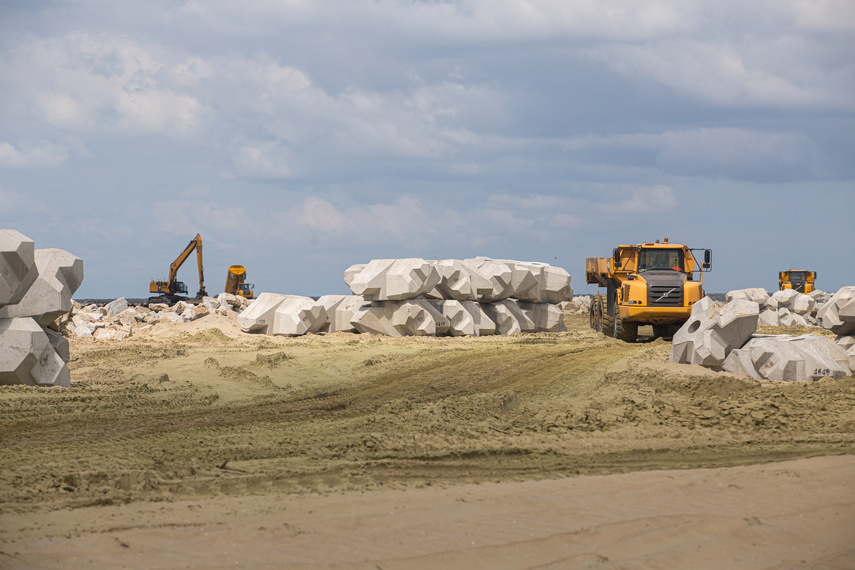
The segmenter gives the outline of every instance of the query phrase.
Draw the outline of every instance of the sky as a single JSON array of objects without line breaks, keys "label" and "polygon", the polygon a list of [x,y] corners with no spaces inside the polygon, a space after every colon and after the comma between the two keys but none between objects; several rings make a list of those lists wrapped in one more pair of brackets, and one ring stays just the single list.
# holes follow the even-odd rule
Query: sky
[{"label": "sky", "polygon": [[[713,251],[713,267],[703,283],[711,294],[755,286],[775,290],[779,270],[815,269],[818,289],[834,291],[855,281],[855,3],[848,0],[612,0],[270,0],[224,1],[0,0],[0,227],[17,229],[41,248],[60,247],[83,259],[85,277],[75,299],[147,298],[149,280],[166,278],[170,264],[198,233],[202,235],[206,289],[221,293],[229,264],[243,264],[256,291],[316,296],[349,292],[342,275],[350,265],[383,258],[463,259],[476,256],[546,262],[568,270],[576,294],[597,292],[584,278],[585,257],[610,255],[615,246],[663,239]],[[194,256],[178,272],[192,294],[199,288]]]}]

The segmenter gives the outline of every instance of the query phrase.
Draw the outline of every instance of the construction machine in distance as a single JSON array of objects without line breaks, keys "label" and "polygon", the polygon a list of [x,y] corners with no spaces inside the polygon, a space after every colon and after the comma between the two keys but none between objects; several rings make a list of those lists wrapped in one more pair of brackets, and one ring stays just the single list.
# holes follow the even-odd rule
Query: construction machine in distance
[{"label": "construction machine in distance", "polygon": [[179,296],[187,293],[187,286],[182,282],[177,280],[177,273],[180,268],[194,250],[197,254],[198,271],[200,288],[196,296],[197,300],[207,295],[204,285],[202,244],[202,237],[198,233],[180,255],[171,263],[168,279],[162,281],[152,280],[150,284],[150,293],[156,293],[160,296],[149,298],[149,302],[161,302],[174,303],[188,298]]},{"label": "construction machine in distance", "polygon": [[246,269],[240,265],[231,265],[228,270],[225,288],[225,293],[236,295],[249,299],[254,299],[253,284],[246,283]]},{"label": "construction machine in distance", "polygon": [[790,270],[779,272],[779,281],[778,279],[779,290],[791,289],[804,294],[810,293],[815,290],[815,280],[818,273],[810,271],[789,269]]},{"label": "construction machine in distance", "polygon": [[[671,244],[666,237],[663,243],[645,243],[634,245],[620,245],[614,249],[612,258],[586,258],[586,282],[607,288],[605,296],[599,293],[594,297],[590,311],[590,326],[606,335],[628,342],[636,342],[639,326],[652,325],[654,336],[670,338],[690,317],[693,304],[704,297],[703,273],[712,269],[712,252],[708,249],[691,249],[681,244]],[[695,251],[704,251],[703,262],[697,262]]]}]

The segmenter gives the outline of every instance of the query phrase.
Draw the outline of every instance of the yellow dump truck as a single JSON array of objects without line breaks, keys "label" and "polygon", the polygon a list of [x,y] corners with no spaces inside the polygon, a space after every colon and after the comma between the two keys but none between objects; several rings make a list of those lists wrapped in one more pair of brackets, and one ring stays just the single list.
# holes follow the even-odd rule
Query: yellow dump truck
[{"label": "yellow dump truck", "polygon": [[816,272],[804,270],[800,270],[789,269],[789,270],[780,272],[778,282],[779,286],[779,290],[792,289],[798,292],[805,294],[809,293],[815,290],[815,286]]},{"label": "yellow dump truck", "polygon": [[[590,312],[590,326],[604,334],[628,342],[634,342],[637,338],[639,325],[652,325],[655,336],[670,337],[690,318],[692,305],[704,297],[703,274],[712,269],[712,252],[708,249],[691,249],[684,245],[670,243],[666,237],[663,243],[658,242],[629,245],[620,245],[614,249],[612,258],[591,257],[586,259],[586,282],[606,288],[605,296],[599,293],[594,297]],[[698,262],[694,252],[703,252],[703,262]]]},{"label": "yellow dump truck", "polygon": [[254,295],[253,289],[255,285],[246,283],[246,269],[240,265],[233,265],[229,267],[227,274],[227,279],[224,292],[244,297],[248,299],[253,299]]}]

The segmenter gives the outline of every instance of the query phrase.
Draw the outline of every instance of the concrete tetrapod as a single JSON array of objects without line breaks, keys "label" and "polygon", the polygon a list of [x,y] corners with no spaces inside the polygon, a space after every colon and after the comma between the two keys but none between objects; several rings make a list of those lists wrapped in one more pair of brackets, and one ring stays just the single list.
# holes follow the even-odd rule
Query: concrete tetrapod
[{"label": "concrete tetrapod", "polygon": [[674,334],[670,360],[678,363],[697,364],[718,370],[732,350],[742,347],[756,330],[759,314],[759,304],[750,301],[737,299],[719,308],[711,298],[705,297],[693,305],[689,320]]},{"label": "concrete tetrapod", "polygon": [[448,332],[449,324],[443,314],[434,307],[429,300],[422,299],[414,300],[376,302],[369,306],[364,306],[359,309],[353,319],[353,325],[359,333],[366,333],[383,334],[389,336],[434,336]]},{"label": "concrete tetrapod", "polygon": [[795,381],[816,380],[823,377],[841,378],[850,374],[849,361],[846,352],[827,337],[812,335],[804,335],[796,337],[788,335],[754,335],[742,348],[731,351],[722,367],[726,372],[745,373],[757,380],[786,381]]},{"label": "concrete tetrapod", "polygon": [[34,242],[16,230],[10,229],[0,229],[0,307],[17,304],[24,296],[30,287],[38,277],[38,268],[35,262],[34,253]]},{"label": "concrete tetrapod", "polygon": [[482,302],[494,302],[506,299],[511,297],[513,293],[512,283],[513,275],[513,271],[507,264],[483,258],[461,260],[463,264],[470,268],[470,272],[478,273],[489,281],[490,285],[489,289],[485,288],[480,291],[476,296],[475,300]]},{"label": "concrete tetrapod", "polygon": [[823,327],[839,335],[850,335],[855,334],[855,286],[845,286],[838,290],[817,312],[817,319]]},{"label": "concrete tetrapod", "polygon": [[327,313],[328,323],[321,331],[328,332],[354,332],[357,330],[353,326],[352,319],[360,307],[370,303],[363,296],[349,295],[324,295],[319,298],[317,303],[323,306]]},{"label": "concrete tetrapod", "polygon": [[534,332],[536,329],[534,321],[526,313],[520,306],[516,300],[509,299],[494,303],[484,304],[483,308],[486,313],[496,324],[496,330],[497,334],[508,335],[523,332]]},{"label": "concrete tetrapod", "polygon": [[26,317],[0,319],[0,384],[18,384],[38,386],[53,386],[70,387],[70,371],[58,350],[67,356],[68,343],[56,338],[56,334],[49,337],[46,331],[32,318]]}]

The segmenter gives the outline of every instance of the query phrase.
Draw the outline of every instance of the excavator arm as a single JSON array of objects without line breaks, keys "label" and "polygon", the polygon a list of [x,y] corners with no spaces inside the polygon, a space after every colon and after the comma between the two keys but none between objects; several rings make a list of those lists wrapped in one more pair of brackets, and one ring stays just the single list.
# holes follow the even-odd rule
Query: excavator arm
[{"label": "excavator arm", "polygon": [[193,251],[195,249],[197,253],[197,257],[199,278],[200,289],[197,295],[200,298],[206,295],[204,284],[202,239],[201,235],[197,233],[195,237],[178,257],[170,266],[169,282],[172,283],[177,279],[177,272]]}]

